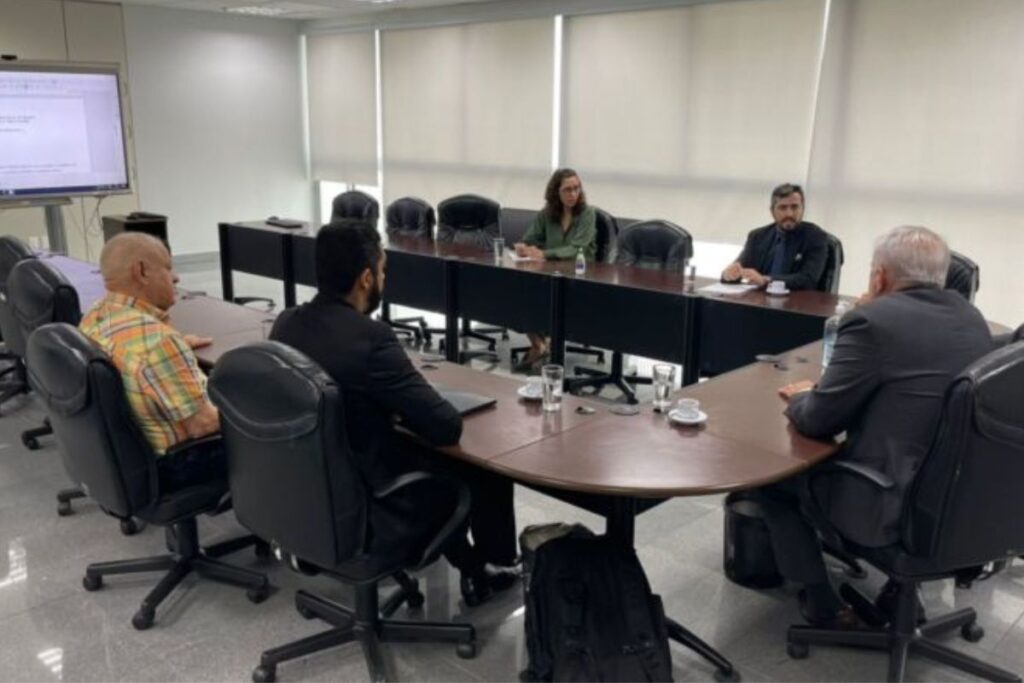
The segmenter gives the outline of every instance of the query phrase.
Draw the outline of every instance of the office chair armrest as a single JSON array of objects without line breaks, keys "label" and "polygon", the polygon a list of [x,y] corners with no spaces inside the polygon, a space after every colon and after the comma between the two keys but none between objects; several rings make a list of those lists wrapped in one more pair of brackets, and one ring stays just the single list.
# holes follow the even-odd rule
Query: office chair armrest
[{"label": "office chair armrest", "polygon": [[[180,442],[167,450],[166,455],[169,456],[193,451],[204,452],[222,448],[222,436],[219,432],[201,437]],[[233,508],[233,505],[229,489],[220,498],[216,506],[204,514],[217,515]]]},{"label": "office chair armrest", "polygon": [[222,437],[220,432],[193,439],[189,439],[181,442],[171,447],[167,450],[166,455],[175,455],[193,450],[211,450],[221,447]]},{"label": "office chair armrest", "polygon": [[814,476],[826,474],[851,474],[861,478],[883,490],[889,490],[894,488],[896,484],[894,480],[887,475],[863,464],[839,460],[833,462],[828,462],[814,469]]},{"label": "office chair armrest", "polygon": [[420,560],[413,569],[418,569],[433,560],[440,552],[449,539],[460,527],[464,525],[469,513],[471,498],[467,487],[455,479],[448,477],[417,471],[404,474],[396,478],[384,486],[374,491],[373,496],[378,499],[385,498],[406,487],[420,483],[433,482],[447,487],[456,493],[457,501],[456,508],[448,520],[435,535],[427,545],[421,554]]}]

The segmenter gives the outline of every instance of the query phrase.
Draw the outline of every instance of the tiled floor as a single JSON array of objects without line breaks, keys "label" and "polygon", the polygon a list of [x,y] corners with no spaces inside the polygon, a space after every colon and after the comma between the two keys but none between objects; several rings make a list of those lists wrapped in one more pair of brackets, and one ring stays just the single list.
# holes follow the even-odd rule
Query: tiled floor
[{"label": "tiled floor", "polygon": [[[109,579],[102,591],[87,594],[80,585],[85,565],[90,562],[161,553],[165,539],[159,529],[147,529],[135,537],[122,537],[116,522],[87,501],[77,501],[74,516],[58,518],[53,494],[67,483],[52,436],[39,451],[29,452],[20,443],[19,432],[42,421],[43,413],[30,397],[3,405],[0,420],[0,680],[67,681],[111,680],[248,681],[262,650],[322,629],[321,623],[304,621],[293,608],[294,589],[305,587],[347,600],[347,592],[325,578],[300,576],[277,564],[260,565],[248,551],[229,557],[233,563],[266,569],[278,590],[263,604],[253,606],[239,589],[189,578],[164,604],[152,629],[140,633],[131,627],[130,618],[156,578],[149,575]],[[722,514],[720,497],[670,500],[640,517],[637,529],[637,549],[655,591],[662,595],[668,612],[735,661],[745,680],[858,681],[883,678],[885,659],[877,653],[818,648],[804,661],[789,660],[784,650],[785,625],[800,621],[792,593],[784,589],[756,592],[732,584],[721,574]],[[460,660],[451,647],[400,643],[385,648],[388,664],[397,680],[453,681],[514,680],[525,662],[521,595],[514,589],[478,609],[467,609],[459,598],[456,574],[441,560],[420,577],[428,599],[423,615],[432,619],[463,619],[477,625],[481,647],[475,660]],[[928,586],[924,598],[933,614],[954,606],[976,605],[988,635],[974,646],[951,636],[950,643],[1012,669],[1024,672],[1024,563],[966,591],[943,582]],[[281,681],[366,681],[362,652],[357,645],[349,645],[280,667]],[[597,518],[526,489],[516,489],[518,526],[551,521],[580,521],[600,530]],[[680,646],[672,645],[675,680],[712,680],[712,669]],[[201,521],[201,537],[209,542],[241,532],[230,513]],[[966,676],[915,659],[908,669],[909,680],[964,680]],[[216,271],[184,273],[182,286],[220,293]],[[239,293],[280,295],[274,283],[239,277],[236,289]],[[878,576],[871,576],[866,587],[877,587]]]}]

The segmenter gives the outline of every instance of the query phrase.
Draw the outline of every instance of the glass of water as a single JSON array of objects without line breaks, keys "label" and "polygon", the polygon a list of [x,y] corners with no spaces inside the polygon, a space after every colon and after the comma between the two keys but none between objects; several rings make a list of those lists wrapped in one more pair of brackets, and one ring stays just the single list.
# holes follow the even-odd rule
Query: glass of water
[{"label": "glass of water", "polygon": [[494,238],[493,242],[493,246],[494,258],[496,262],[501,262],[503,258],[505,243],[504,239],[499,237],[500,238]]},{"label": "glass of water", "polygon": [[544,411],[555,412],[561,410],[563,389],[564,371],[563,366],[555,364],[549,364],[542,367],[543,391],[543,401],[542,405]]},{"label": "glass of water", "polygon": [[666,412],[670,406],[671,402],[669,397],[673,389],[675,378],[675,366],[668,364],[655,364],[653,367],[654,409],[659,412]]}]

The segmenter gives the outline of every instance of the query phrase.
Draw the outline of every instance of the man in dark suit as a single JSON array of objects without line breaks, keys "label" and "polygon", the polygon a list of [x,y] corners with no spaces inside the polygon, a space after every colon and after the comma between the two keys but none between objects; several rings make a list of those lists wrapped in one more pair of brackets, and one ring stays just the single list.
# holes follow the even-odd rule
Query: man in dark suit
[{"label": "man in dark suit", "polygon": [[[317,295],[311,302],[281,313],[274,326],[270,338],[294,347],[316,361],[341,387],[351,451],[368,488],[375,489],[406,472],[427,469],[456,477],[466,483],[472,495],[470,522],[474,544],[463,535],[445,549],[446,558],[462,572],[461,587],[466,603],[472,606],[513,583],[517,574],[506,566],[515,563],[516,552],[512,481],[416,446],[395,434],[394,419],[435,447],[456,448],[462,432],[462,417],[415,369],[390,326],[369,317],[382,301],[386,255],[373,224],[349,219],[322,227],[316,238]],[[428,491],[414,486],[403,500],[387,497],[387,508],[375,502],[369,513],[371,544],[386,551],[391,538],[405,535],[388,531],[421,526],[424,534],[433,534],[452,511],[453,500],[442,491]]]},{"label": "man in dark suit", "polygon": [[803,221],[804,197],[802,187],[794,184],[783,184],[774,189],[771,196],[771,211],[774,222],[750,232],[740,256],[723,271],[722,280],[727,283],[745,280],[762,288],[773,280],[781,280],[789,290],[810,290],[817,289],[825,269],[828,253],[827,234],[815,224]]},{"label": "man in dark suit", "polygon": [[846,432],[846,439],[837,457],[878,471],[895,481],[895,488],[884,492],[855,476],[833,474],[815,476],[814,470],[759,490],[779,569],[786,578],[805,585],[801,598],[803,616],[814,624],[852,625],[856,619],[829,582],[816,531],[801,511],[817,509],[845,537],[862,546],[881,547],[898,541],[902,501],[930,444],[939,419],[945,391],[957,373],[993,348],[992,336],[980,312],[955,291],[943,289],[950,256],[943,238],[922,227],[899,227],[880,238],[875,247],[868,294],[842,318],[831,361],[818,383],[802,382],[784,387],[779,393],[790,402],[785,412],[798,431],[813,438],[829,439]]}]

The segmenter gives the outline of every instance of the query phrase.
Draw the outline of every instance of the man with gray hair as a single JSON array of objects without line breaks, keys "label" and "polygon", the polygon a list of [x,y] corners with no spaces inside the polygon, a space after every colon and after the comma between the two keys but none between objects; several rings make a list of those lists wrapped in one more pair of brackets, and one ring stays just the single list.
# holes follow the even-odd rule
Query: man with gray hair
[{"label": "man with gray hair", "polygon": [[925,227],[902,226],[877,239],[871,268],[869,291],[841,321],[831,361],[818,383],[804,382],[781,388],[780,393],[789,403],[785,413],[799,432],[817,439],[831,439],[845,432],[847,437],[837,458],[867,466],[891,478],[895,486],[885,492],[854,476],[837,474],[815,476],[813,471],[758,490],[780,571],[787,579],[803,584],[801,612],[811,624],[853,627],[857,619],[832,588],[822,557],[817,532],[801,511],[815,505],[843,536],[862,546],[879,547],[897,543],[903,498],[929,447],[940,416],[945,391],[956,375],[995,346],[987,325],[979,311],[958,293],[943,288],[950,259],[949,248],[941,237]]}]

